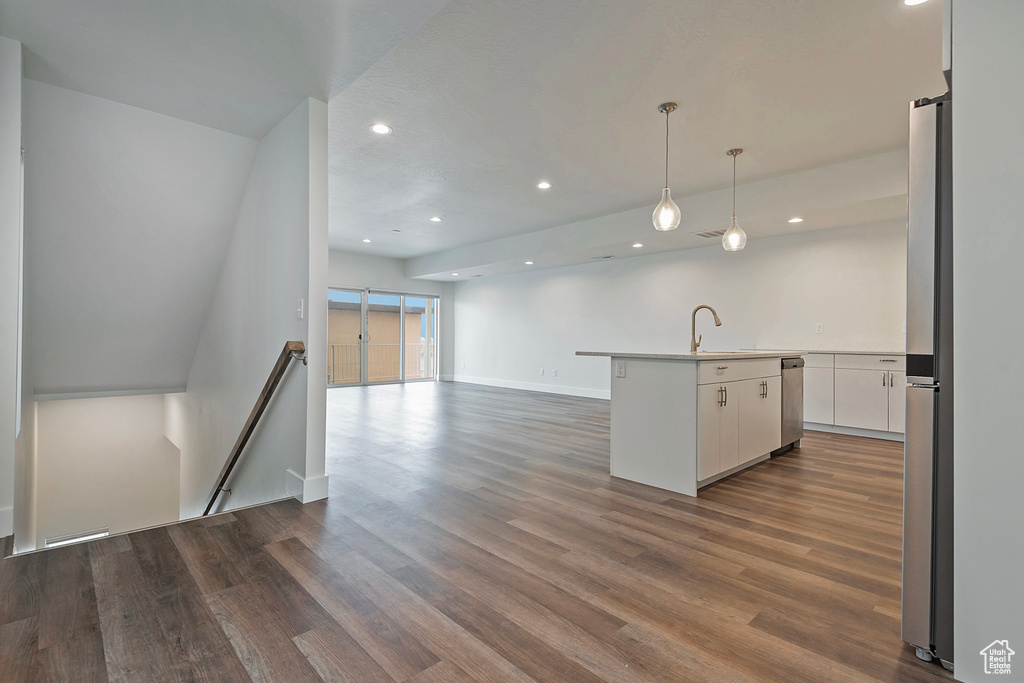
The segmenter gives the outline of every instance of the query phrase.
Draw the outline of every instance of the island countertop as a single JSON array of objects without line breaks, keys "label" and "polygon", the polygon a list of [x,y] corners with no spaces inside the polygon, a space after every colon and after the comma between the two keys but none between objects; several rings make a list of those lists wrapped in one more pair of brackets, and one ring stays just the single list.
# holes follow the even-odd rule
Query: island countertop
[{"label": "island countertop", "polygon": [[762,351],[749,351],[699,352],[695,354],[668,354],[625,352],[588,351],[577,351],[575,355],[580,356],[588,356],[626,358],[653,360],[700,361],[711,361],[734,360],[792,357],[805,355],[809,352],[796,350],[766,350]]}]

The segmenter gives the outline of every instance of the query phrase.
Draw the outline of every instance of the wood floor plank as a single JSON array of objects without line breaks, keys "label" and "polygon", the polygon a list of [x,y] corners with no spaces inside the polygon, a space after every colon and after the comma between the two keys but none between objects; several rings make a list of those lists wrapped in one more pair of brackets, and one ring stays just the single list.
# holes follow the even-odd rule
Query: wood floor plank
[{"label": "wood floor plank", "polygon": [[402,681],[428,668],[439,661],[438,657],[358,591],[327,563],[296,539],[268,545],[268,550],[297,581],[382,668],[397,681]]},{"label": "wood floor plank", "polygon": [[318,628],[293,638],[297,646],[316,671],[321,679],[328,683],[393,683],[394,679],[339,625]]}]

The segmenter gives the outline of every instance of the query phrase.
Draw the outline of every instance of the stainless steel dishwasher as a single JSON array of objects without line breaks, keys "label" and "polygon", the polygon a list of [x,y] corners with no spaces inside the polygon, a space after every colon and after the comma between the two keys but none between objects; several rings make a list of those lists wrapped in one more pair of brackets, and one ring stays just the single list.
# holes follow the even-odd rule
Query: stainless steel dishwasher
[{"label": "stainless steel dishwasher", "polygon": [[804,432],[803,409],[803,377],[804,359],[800,357],[781,358],[782,396],[782,411],[781,422],[782,446],[771,454],[776,456],[795,448],[799,448]]}]

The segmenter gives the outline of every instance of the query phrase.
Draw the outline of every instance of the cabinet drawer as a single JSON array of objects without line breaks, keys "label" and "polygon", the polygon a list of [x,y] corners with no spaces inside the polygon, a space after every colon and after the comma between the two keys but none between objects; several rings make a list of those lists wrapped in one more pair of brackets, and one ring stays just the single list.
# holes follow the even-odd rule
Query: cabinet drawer
[{"label": "cabinet drawer", "polygon": [[810,368],[826,368],[833,369],[835,358],[834,354],[814,353],[804,355],[805,363],[805,367]]},{"label": "cabinet drawer", "polygon": [[889,371],[905,371],[906,365],[905,355],[874,355],[852,354],[835,354],[835,368]]},{"label": "cabinet drawer", "polygon": [[698,362],[698,385],[736,381],[781,375],[781,359],[777,358],[769,359],[759,359],[702,361]]}]

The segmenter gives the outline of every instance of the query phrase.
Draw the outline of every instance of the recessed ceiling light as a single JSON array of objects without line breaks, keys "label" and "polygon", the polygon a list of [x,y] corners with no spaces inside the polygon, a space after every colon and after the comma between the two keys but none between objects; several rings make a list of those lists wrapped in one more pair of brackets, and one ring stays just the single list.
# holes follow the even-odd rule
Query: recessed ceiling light
[{"label": "recessed ceiling light", "polygon": [[441,222],[442,219],[439,217],[435,216],[428,219],[432,222]]},{"label": "recessed ceiling light", "polygon": [[538,183],[537,187],[540,189],[550,189],[551,187],[551,183],[547,181],[542,181]]},{"label": "recessed ceiling light", "polygon": [[904,0],[904,4],[908,6],[913,6],[922,4],[928,0]]},{"label": "recessed ceiling light", "polygon": [[632,244],[633,248],[641,248],[644,246],[643,244],[638,242],[639,243]]},{"label": "recessed ceiling light", "polygon": [[796,217],[789,219],[788,223],[799,223],[803,222],[804,219],[799,217]]},{"label": "recessed ceiling light", "polygon": [[527,265],[532,265],[535,263],[532,261],[525,261],[524,264]]},{"label": "recessed ceiling light", "polygon": [[459,276],[459,273],[451,273],[452,276],[455,277]]},{"label": "recessed ceiling light", "polygon": [[393,130],[392,127],[382,123],[375,123],[370,126],[370,130],[377,134],[384,135],[392,133]]},{"label": "recessed ceiling light", "polygon": [[371,240],[367,238],[363,239],[362,241],[365,243],[371,243]]}]

